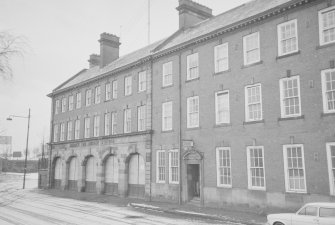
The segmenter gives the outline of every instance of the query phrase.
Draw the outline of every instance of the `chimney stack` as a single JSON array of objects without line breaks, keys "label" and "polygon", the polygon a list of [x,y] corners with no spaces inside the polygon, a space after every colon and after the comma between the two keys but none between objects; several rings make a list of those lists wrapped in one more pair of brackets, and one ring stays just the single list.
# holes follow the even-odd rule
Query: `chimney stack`
[{"label": "chimney stack", "polygon": [[99,66],[100,64],[100,56],[96,54],[91,54],[89,60],[88,59],[89,64],[89,68],[91,68],[95,66]]},{"label": "chimney stack", "polygon": [[192,1],[193,0],[179,0],[179,6],[176,8],[179,12],[179,29],[186,29],[202,21],[212,17],[212,9],[209,8],[205,6]]},{"label": "chimney stack", "polygon": [[100,41],[99,39],[100,45],[100,67],[103,67],[115,60],[119,58],[119,45],[121,44],[119,41],[119,37],[116,36],[112,34],[106,33],[102,33],[100,36]]}]

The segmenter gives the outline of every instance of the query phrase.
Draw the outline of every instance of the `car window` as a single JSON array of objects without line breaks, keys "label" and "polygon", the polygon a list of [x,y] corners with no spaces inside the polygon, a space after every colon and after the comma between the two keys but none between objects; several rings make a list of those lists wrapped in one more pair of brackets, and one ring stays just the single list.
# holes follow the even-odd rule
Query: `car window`
[{"label": "car window", "polygon": [[319,215],[321,217],[331,217],[335,218],[335,208],[320,208]]},{"label": "car window", "polygon": [[304,208],[300,210],[298,214],[300,215],[313,216],[317,216],[317,207],[309,206],[308,206],[304,207]]}]

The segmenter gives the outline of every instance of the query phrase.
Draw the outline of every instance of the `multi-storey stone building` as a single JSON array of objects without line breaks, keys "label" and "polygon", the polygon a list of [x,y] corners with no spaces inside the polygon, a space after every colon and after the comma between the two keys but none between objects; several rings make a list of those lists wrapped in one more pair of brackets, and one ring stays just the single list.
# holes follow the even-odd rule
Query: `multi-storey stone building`
[{"label": "multi-storey stone building", "polygon": [[127,196],[147,197],[147,199],[180,202],[192,201],[201,205],[244,204],[263,206],[295,207],[305,202],[317,200],[334,201],[335,190],[335,0],[255,0],[213,17],[211,9],[189,0],[179,0],[179,29],[168,38],[122,57],[118,57],[119,42],[117,37],[104,33],[100,40],[101,47],[100,55],[90,55],[90,69],[82,71],[58,87],[49,95],[52,99],[51,159],[50,178],[53,187]]}]

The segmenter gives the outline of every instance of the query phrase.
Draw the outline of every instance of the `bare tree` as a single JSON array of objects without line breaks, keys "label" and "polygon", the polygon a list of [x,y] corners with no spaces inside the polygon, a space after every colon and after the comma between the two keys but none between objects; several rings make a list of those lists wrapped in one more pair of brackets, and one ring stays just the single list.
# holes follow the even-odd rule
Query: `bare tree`
[{"label": "bare tree", "polygon": [[24,54],[26,46],[26,42],[25,38],[21,36],[17,36],[13,35],[8,32],[4,31],[0,31],[0,78],[8,79],[12,77],[13,73],[11,61],[14,57],[21,56]]}]

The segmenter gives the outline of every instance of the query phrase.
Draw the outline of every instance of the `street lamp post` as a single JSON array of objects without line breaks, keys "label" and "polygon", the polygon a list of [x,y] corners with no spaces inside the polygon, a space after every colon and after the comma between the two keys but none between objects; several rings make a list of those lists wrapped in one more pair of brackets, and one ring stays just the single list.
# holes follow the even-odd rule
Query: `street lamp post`
[{"label": "street lamp post", "polygon": [[23,185],[23,189],[25,189],[25,182],[27,166],[27,162],[28,146],[29,136],[30,120],[31,115],[30,113],[30,109],[29,107],[28,117],[21,116],[11,115],[6,119],[10,121],[11,121],[13,117],[24,118],[28,119],[28,126],[27,131],[26,146],[25,155],[24,170]]}]

